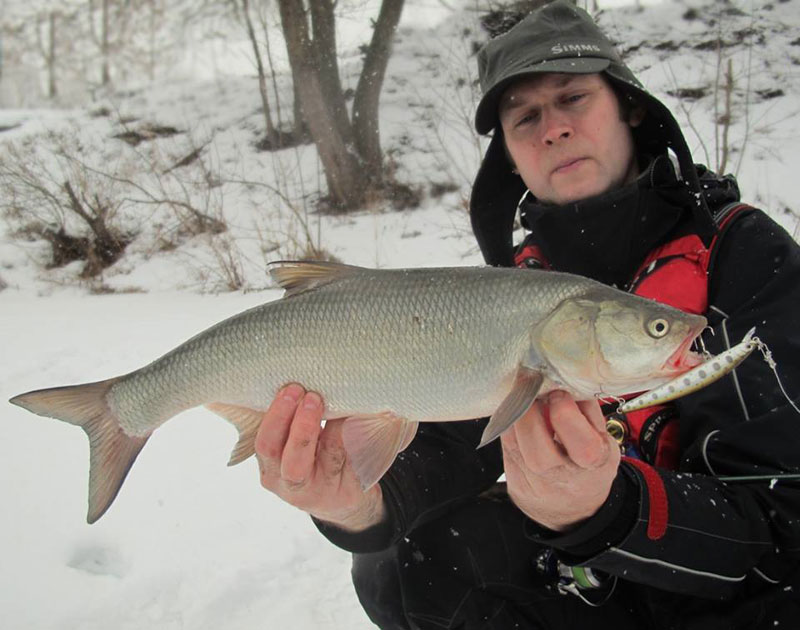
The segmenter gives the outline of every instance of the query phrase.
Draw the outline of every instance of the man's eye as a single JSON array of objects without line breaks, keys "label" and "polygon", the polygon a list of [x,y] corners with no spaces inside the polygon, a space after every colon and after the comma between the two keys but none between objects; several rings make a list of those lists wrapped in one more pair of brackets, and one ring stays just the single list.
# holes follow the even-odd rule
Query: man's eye
[{"label": "man's eye", "polygon": [[529,113],[519,118],[516,124],[517,128],[518,127],[533,123],[536,121],[537,117],[536,113]]},{"label": "man's eye", "polygon": [[582,93],[578,94],[571,95],[565,99],[568,104],[576,103],[583,99],[586,95]]}]

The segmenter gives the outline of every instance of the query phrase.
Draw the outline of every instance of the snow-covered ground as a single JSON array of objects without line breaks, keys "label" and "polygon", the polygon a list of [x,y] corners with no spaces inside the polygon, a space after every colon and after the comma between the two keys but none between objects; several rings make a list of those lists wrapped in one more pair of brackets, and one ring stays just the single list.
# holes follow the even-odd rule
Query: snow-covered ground
[{"label": "snow-covered ground", "polygon": [[[224,465],[236,438],[234,429],[202,409],[188,412],[161,428],[141,456],[114,509],[92,527],[85,523],[88,447],[83,431],[7,407],[4,411],[1,450],[3,511],[0,548],[4,566],[0,574],[0,608],[3,628],[276,628],[368,628],[348,581],[348,556],[317,536],[309,519],[261,489],[254,459],[230,469]],[[38,297],[6,291],[2,297],[4,365],[0,395],[5,399],[32,385],[99,378],[133,369],[215,321],[279,294],[204,296],[184,294]]]},{"label": "snow-covered ground", "polygon": [[[474,11],[445,9],[444,4],[409,0],[385,84],[382,137],[402,181],[420,186],[426,194],[419,209],[398,211],[377,207],[345,217],[318,216],[301,198],[319,179],[312,146],[275,155],[252,149],[262,125],[253,76],[215,71],[108,97],[104,104],[114,113],[98,116],[98,103],[76,109],[0,110],[0,126],[22,125],[0,134],[0,144],[14,142],[24,157],[51,145],[53,134],[80,135],[84,161],[115,166],[121,174],[135,168],[141,156],[110,136],[122,130],[125,117],[192,131],[139,146],[139,151],[168,161],[180,158],[192,144],[208,142],[207,164],[226,181],[208,206],[223,213],[242,272],[244,291],[212,294],[225,283],[208,236],[181,237],[163,209],[144,218],[129,209],[123,221],[141,232],[122,259],[102,276],[102,287],[117,293],[92,295],[99,286],[78,282],[79,262],[59,270],[42,270],[43,244],[11,239],[11,222],[0,225],[0,333],[0,401],[33,388],[100,379],[135,369],[221,318],[280,295],[264,275],[264,261],[296,254],[304,240],[303,220],[315,243],[344,262],[379,267],[480,264],[464,205],[482,146],[467,127],[475,72],[469,44],[479,37]],[[349,556],[323,541],[307,517],[260,489],[255,461],[224,467],[236,438],[234,429],[204,409],[185,412],[159,429],[142,453],[111,510],[94,526],[85,524],[88,446],[82,430],[4,405],[0,446],[0,624],[4,628],[193,628],[357,629],[371,627],[349,584]],[[665,0],[640,11],[630,5],[606,11],[600,20],[619,42],[639,76],[706,139],[705,146],[687,130],[698,161],[714,161],[710,82],[716,73],[717,55],[706,43],[722,32],[734,59],[738,97],[749,91],[752,105],[734,112],[732,171],[744,149],[739,178],[746,199],[760,204],[797,237],[796,173],[800,164],[799,0],[735,3],[745,14],[713,14],[722,3]],[[252,182],[268,183],[297,201],[298,214]],[[678,101],[678,89],[706,88],[703,99]],[[756,24],[767,34],[748,47],[746,29]],[[452,191],[432,197],[431,184],[452,184]],[[157,246],[166,233],[170,247]]]}]

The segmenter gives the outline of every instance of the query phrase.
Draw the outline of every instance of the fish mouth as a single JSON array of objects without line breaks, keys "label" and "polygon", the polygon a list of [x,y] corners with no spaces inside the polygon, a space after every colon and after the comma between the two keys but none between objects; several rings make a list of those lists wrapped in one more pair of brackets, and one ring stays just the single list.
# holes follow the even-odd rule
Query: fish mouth
[{"label": "fish mouth", "polygon": [[666,361],[664,367],[667,371],[679,374],[699,365],[703,363],[705,359],[700,353],[691,350],[692,344],[705,327],[705,323],[692,330],[684,341]]}]

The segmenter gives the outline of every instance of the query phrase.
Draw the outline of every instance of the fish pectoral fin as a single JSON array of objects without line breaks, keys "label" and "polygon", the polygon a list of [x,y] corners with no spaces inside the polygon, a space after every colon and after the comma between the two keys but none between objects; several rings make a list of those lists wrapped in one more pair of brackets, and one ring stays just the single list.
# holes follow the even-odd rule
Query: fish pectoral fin
[{"label": "fish pectoral fin", "polygon": [[484,431],[478,448],[485,446],[499,436],[529,410],[541,389],[544,379],[543,373],[529,368],[521,367],[517,374],[514,387],[491,417]]},{"label": "fish pectoral fin", "polygon": [[388,412],[365,416],[355,416],[347,418],[342,427],[342,437],[344,446],[356,475],[362,487],[365,491],[378,482],[389,468],[398,454],[409,445],[417,431],[418,422],[412,422]]},{"label": "fish pectoral fin", "polygon": [[228,466],[239,464],[254,454],[255,440],[258,429],[263,418],[264,412],[250,408],[226,403],[214,402],[205,405],[207,409],[231,422],[239,432],[239,439],[231,454]]},{"label": "fish pectoral fin", "polygon": [[271,278],[285,290],[285,297],[290,297],[319,287],[352,274],[365,271],[365,269],[360,267],[330,262],[275,261],[268,264]]},{"label": "fish pectoral fin", "polygon": [[105,513],[117,495],[131,467],[150,435],[136,436],[128,435],[121,427],[117,417],[107,403],[107,394],[118,378],[114,378],[105,381],[33,391],[12,398],[10,402],[39,415],[59,419],[81,427],[88,435],[90,446],[89,498],[87,523],[94,523]]}]

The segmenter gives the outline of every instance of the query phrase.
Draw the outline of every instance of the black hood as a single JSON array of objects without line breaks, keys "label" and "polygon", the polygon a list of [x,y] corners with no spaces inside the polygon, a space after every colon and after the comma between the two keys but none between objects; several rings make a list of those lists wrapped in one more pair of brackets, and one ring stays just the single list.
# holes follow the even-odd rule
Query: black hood
[{"label": "black hood", "polygon": [[[487,264],[505,266],[512,264],[512,231],[518,203],[527,188],[519,176],[513,173],[503,147],[502,132],[498,129],[491,141],[474,182],[470,200],[470,215],[473,230]],[[689,208],[695,231],[707,245],[717,231],[708,204],[708,197],[700,183],[699,175],[706,167],[696,167],[677,122],[666,107],[652,95],[628,84],[621,84],[606,71],[605,75],[614,83],[633,95],[646,109],[646,115],[640,126],[633,130],[635,146],[641,163],[643,155],[662,155],[669,149],[677,157],[680,179],[676,184],[684,188],[684,199],[691,202]]]}]

